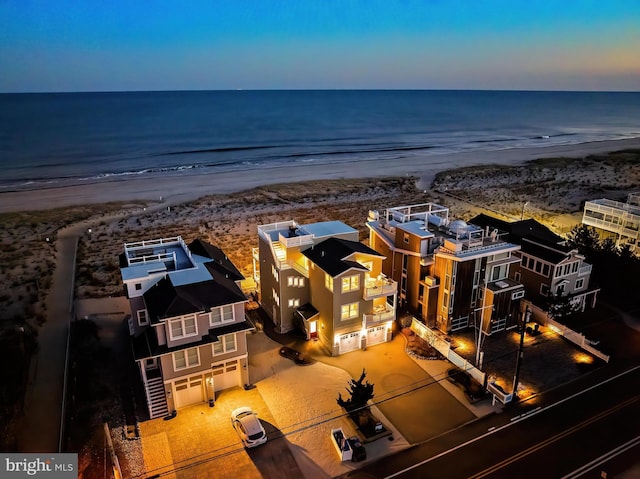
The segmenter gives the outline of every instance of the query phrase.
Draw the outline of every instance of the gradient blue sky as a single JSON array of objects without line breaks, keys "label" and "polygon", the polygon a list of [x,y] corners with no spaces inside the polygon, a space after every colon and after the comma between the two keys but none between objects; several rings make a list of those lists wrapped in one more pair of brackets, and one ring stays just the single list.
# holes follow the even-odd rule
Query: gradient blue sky
[{"label": "gradient blue sky", "polygon": [[312,0],[268,1],[246,0],[217,1],[123,0],[0,0],[0,92],[210,89],[337,89],[349,88],[603,90],[640,90],[640,1],[534,0],[429,0]]}]

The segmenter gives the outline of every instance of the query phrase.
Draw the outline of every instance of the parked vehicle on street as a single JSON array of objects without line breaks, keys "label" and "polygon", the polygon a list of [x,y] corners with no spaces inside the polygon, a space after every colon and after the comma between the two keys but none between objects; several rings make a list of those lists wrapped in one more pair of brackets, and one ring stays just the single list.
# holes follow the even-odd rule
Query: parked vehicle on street
[{"label": "parked vehicle on street", "polygon": [[248,407],[242,407],[234,410],[231,414],[231,420],[232,424],[243,444],[245,448],[249,448],[257,446],[266,442],[267,440],[267,436],[265,430],[256,414]]}]

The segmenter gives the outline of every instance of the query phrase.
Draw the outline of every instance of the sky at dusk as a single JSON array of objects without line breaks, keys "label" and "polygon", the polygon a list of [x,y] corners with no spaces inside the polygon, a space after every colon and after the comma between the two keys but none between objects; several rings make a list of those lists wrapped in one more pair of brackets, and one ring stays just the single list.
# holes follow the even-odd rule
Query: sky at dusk
[{"label": "sky at dusk", "polygon": [[0,92],[226,89],[482,89],[549,90],[640,90],[640,1],[460,0],[290,0],[171,1],[167,0],[0,0]]}]

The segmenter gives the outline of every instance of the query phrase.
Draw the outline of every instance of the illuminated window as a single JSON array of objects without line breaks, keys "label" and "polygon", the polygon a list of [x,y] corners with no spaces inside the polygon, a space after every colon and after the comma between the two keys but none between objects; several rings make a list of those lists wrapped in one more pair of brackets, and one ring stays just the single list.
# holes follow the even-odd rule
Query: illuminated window
[{"label": "illuminated window", "polygon": [[288,306],[291,307],[299,307],[300,303],[300,300],[298,299],[290,299],[288,302]]},{"label": "illuminated window", "polygon": [[332,278],[329,274],[325,273],[325,286],[329,291],[333,292],[333,276]]},{"label": "illuminated window", "polygon": [[353,319],[358,317],[358,312],[359,306],[357,302],[356,303],[346,304],[341,306],[341,320],[346,320]]},{"label": "illuminated window", "polygon": [[343,293],[351,291],[355,291],[359,290],[359,278],[358,274],[353,276],[343,277],[342,280],[342,291]]},{"label": "illuminated window", "polygon": [[301,287],[305,286],[304,285],[304,277],[295,277],[291,276],[289,277],[288,278],[288,286]]}]

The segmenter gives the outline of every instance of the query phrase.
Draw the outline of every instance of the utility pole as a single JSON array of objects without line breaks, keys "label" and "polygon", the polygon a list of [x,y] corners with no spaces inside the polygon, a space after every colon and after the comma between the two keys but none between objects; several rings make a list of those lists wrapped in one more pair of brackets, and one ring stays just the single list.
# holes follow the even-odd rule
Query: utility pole
[{"label": "utility pole", "polygon": [[524,214],[526,206],[530,203],[527,201],[523,204],[521,215],[521,222],[524,218]]},{"label": "utility pole", "polygon": [[523,323],[521,327],[521,332],[519,348],[518,353],[514,378],[513,385],[513,395],[517,397],[517,388],[519,379],[519,375],[522,362],[524,338],[527,324],[530,320],[531,314],[531,310],[527,304],[525,311],[523,315]]},{"label": "utility pole", "polygon": [[[491,308],[493,311],[493,304],[485,305],[486,294],[486,285],[484,285],[485,290],[483,293],[483,306],[473,309],[475,326],[477,331],[476,344],[476,366],[478,369],[482,369],[483,356],[482,349],[484,331],[483,330],[484,322],[483,322],[485,311],[486,309]],[[480,312],[480,321],[478,325],[478,312]]]}]

